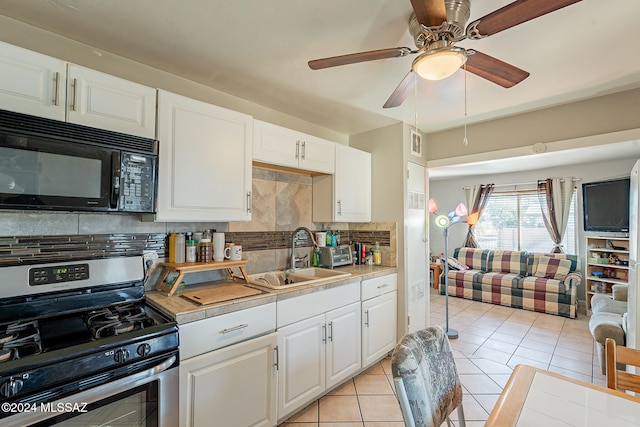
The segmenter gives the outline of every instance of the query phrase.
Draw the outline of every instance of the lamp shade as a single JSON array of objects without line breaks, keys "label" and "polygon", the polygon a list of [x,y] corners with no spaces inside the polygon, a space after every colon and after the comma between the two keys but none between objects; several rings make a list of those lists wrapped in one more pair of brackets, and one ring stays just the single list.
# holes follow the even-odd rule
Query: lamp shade
[{"label": "lamp shade", "polygon": [[416,58],[413,63],[412,68],[420,77],[429,80],[442,80],[454,74],[466,61],[467,57],[466,52],[463,48],[452,47],[428,51]]}]

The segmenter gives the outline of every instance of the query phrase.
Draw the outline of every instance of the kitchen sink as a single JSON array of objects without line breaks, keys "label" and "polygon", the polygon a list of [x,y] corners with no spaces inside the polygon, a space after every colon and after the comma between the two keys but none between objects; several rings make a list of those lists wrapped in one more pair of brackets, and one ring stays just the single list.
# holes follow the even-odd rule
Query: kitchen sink
[{"label": "kitchen sink", "polygon": [[277,271],[256,274],[250,276],[250,283],[272,289],[285,289],[298,286],[327,282],[331,280],[345,278],[351,276],[351,273],[313,267],[293,270]]}]

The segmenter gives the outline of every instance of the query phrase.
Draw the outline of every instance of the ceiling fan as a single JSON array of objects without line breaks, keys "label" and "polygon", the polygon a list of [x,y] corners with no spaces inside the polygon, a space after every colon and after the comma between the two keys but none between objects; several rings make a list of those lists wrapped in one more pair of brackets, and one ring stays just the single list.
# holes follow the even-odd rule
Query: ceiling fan
[{"label": "ceiling fan", "polygon": [[417,49],[399,47],[376,50],[312,60],[308,62],[309,67],[314,70],[375,60],[406,56],[410,54],[418,54],[412,65],[411,69],[384,104],[383,109],[400,106],[415,87],[415,74],[429,80],[440,80],[448,77],[464,65],[466,70],[501,86],[507,88],[514,86],[529,76],[528,72],[486,54],[473,50],[455,46],[457,42],[467,39],[475,40],[483,38],[578,2],[582,0],[517,0],[466,25],[470,15],[470,0],[411,0],[413,11],[409,19],[409,30],[414,39]]}]

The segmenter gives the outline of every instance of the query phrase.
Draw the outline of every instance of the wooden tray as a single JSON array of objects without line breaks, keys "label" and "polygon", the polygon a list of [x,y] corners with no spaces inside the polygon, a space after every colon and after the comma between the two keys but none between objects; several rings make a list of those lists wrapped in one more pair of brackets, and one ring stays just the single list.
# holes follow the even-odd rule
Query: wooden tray
[{"label": "wooden tray", "polygon": [[181,296],[202,305],[212,304],[218,302],[260,294],[262,293],[262,291],[238,284],[230,284],[226,285],[220,285],[206,289],[204,289],[188,292],[184,292]]}]

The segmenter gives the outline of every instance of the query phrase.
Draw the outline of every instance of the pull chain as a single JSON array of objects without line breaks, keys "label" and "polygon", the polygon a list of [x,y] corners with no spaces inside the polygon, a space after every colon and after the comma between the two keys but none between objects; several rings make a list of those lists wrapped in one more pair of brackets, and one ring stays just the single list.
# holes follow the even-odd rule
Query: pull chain
[{"label": "pull chain", "polygon": [[467,77],[466,62],[463,66],[464,74],[464,134],[463,145],[467,146],[469,142],[468,143],[467,134]]}]

